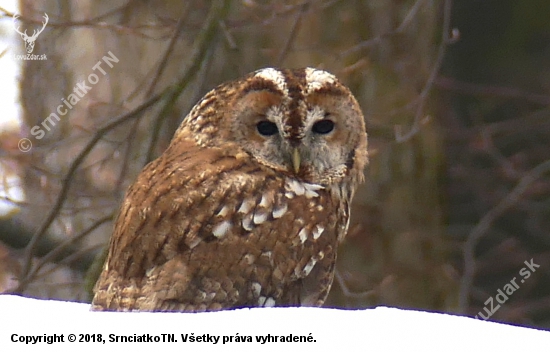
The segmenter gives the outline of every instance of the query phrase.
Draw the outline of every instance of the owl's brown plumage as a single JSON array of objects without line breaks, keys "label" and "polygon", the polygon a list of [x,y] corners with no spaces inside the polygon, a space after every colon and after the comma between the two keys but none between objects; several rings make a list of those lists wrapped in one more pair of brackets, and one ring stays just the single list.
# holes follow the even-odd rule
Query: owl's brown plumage
[{"label": "owl's brown plumage", "polygon": [[349,90],[328,72],[309,68],[292,70],[268,68],[250,74],[239,80],[221,85],[210,92],[193,108],[176,133],[168,149],[157,159],[146,166],[128,191],[116,223],[105,265],[96,286],[92,306],[93,310],[199,311],[261,306],[319,306],[324,302],[333,280],[337,246],[346,234],[349,221],[349,207],[355,188],[361,180],[367,159],[365,126],[359,106]]}]

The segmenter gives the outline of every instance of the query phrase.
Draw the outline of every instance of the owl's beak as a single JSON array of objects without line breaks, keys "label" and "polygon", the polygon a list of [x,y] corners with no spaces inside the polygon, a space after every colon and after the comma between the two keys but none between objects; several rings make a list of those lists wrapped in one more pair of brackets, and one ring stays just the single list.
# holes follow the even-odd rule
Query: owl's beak
[{"label": "owl's beak", "polygon": [[292,160],[293,168],[296,174],[298,173],[300,169],[301,159],[298,149],[299,148],[294,147],[292,151]]}]

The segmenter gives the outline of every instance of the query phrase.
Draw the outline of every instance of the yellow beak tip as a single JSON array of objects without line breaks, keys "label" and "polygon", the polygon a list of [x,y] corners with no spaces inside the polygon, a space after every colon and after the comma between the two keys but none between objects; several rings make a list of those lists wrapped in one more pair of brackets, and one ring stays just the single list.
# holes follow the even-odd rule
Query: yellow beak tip
[{"label": "yellow beak tip", "polygon": [[297,174],[300,170],[301,160],[300,155],[297,148],[294,148],[293,151],[292,158],[292,162],[295,174],[296,172]]}]

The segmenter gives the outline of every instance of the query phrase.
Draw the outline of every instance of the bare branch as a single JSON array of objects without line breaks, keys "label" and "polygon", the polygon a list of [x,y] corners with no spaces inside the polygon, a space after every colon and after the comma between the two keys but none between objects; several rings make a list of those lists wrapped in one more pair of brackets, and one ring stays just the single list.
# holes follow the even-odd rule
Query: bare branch
[{"label": "bare branch", "polygon": [[[34,279],[39,271],[46,263],[50,262],[54,259],[59,255],[62,254],[65,249],[74,243],[82,239],[103,224],[108,222],[112,220],[115,214],[111,214],[100,219],[96,221],[88,228],[84,230],[79,234],[66,239],[58,245],[52,250],[47,254],[40,259],[34,266],[32,270],[20,280],[19,285],[26,285]],[[16,291],[19,288],[15,288]]]},{"label": "bare branch", "polygon": [[281,51],[276,62],[278,66],[282,65],[294,41],[299,30],[301,21],[305,13],[309,7],[309,2],[306,2],[301,5],[300,9],[297,14],[295,20],[293,24],[286,42]]},{"label": "bare branch", "polygon": [[517,203],[524,192],[526,192],[530,185],[547,172],[550,171],[550,160],[547,160],[534,168],[524,176],[509,194],[495,207],[488,212],[484,216],[469,234],[463,248],[464,260],[464,272],[461,281],[459,295],[459,311],[464,313],[469,304],[469,296],[476,269],[475,254],[475,249],[478,242],[489,229],[495,220],[496,220],[505,212]]},{"label": "bare branch", "polygon": [[477,96],[492,97],[507,99],[522,99],[535,104],[539,104],[543,106],[547,106],[550,105],[550,97],[549,95],[526,92],[514,87],[506,87],[478,84],[459,81],[452,78],[439,76],[435,81],[435,85],[439,88],[447,90],[454,91],[464,94]]},{"label": "bare branch", "polygon": [[210,9],[204,26],[198,35],[191,50],[189,59],[182,69],[182,73],[175,86],[175,89],[170,92],[168,96],[165,104],[156,121],[153,131],[154,132],[150,143],[146,159],[146,163],[150,162],[153,158],[153,149],[157,142],[161,127],[164,121],[168,116],[178,98],[194,78],[199,70],[209,47],[214,40],[217,34],[220,21],[227,16],[229,8],[230,0],[214,0]]},{"label": "bare branch", "polygon": [[442,37],[434,65],[426,83],[419,97],[418,103],[414,120],[411,130],[405,134],[402,133],[402,126],[395,126],[396,143],[402,143],[407,141],[420,131],[420,127],[429,121],[430,117],[428,116],[423,117],[426,102],[428,96],[439,73],[445,55],[446,49],[450,42],[450,35],[451,31],[450,26],[451,18],[452,0],[445,0],[444,4]]},{"label": "bare branch", "polygon": [[348,287],[342,275],[338,269],[336,269],[335,272],[335,278],[344,296],[351,298],[358,298],[356,299],[365,298],[371,296],[376,292],[374,290],[370,290],[362,292],[356,293],[351,291]]},{"label": "bare branch", "polygon": [[365,49],[369,48],[380,43],[385,40],[393,36],[403,33],[410,24],[416,15],[423,4],[427,0],[417,0],[411,8],[399,26],[394,30],[380,35],[376,37],[363,42],[349,49],[344,51],[338,55],[338,58],[341,59]]},{"label": "bare branch", "polygon": [[[67,173],[62,182],[62,187],[48,215],[35,232],[33,236],[25,249],[24,260],[22,274],[22,278],[25,278],[31,270],[33,255],[37,244],[44,235],[61,210],[66,199],[70,187],[77,170],[88,155],[102,138],[106,134],[113,129],[123,123],[129,120],[140,116],[149,108],[157,103],[170,89],[168,89],[150,99],[132,111],[116,118],[114,121],[99,129],[88,143],[72,162]],[[14,292],[19,293],[24,290],[26,285],[22,282]]]},{"label": "bare branch", "polygon": [[189,12],[191,2],[188,2],[185,7],[183,11],[183,15],[179,19],[173,34],[168,45],[159,65],[155,75],[150,85],[145,94],[146,97],[152,94],[155,88],[157,83],[165,69],[169,58],[173,51],[176,42],[179,37],[184,24],[184,20],[187,16]]}]

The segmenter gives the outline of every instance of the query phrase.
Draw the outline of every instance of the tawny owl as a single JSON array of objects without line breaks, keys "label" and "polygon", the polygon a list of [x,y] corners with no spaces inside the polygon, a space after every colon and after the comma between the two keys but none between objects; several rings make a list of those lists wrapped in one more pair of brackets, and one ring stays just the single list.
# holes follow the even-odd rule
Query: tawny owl
[{"label": "tawny owl", "polygon": [[348,89],[329,73],[311,68],[293,70],[267,68],[252,73],[238,80],[223,84],[211,91],[194,107],[176,132],[168,148],[159,158],[147,165],[127,192],[114,229],[107,260],[96,286],[92,306],[93,310],[199,311],[262,306],[319,306],[323,304],[333,281],[337,247],[347,233],[351,203],[356,186],[363,180],[363,170],[367,162],[367,141],[364,121],[359,105]]}]

